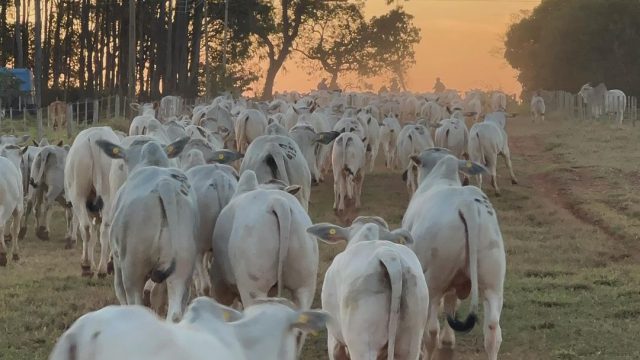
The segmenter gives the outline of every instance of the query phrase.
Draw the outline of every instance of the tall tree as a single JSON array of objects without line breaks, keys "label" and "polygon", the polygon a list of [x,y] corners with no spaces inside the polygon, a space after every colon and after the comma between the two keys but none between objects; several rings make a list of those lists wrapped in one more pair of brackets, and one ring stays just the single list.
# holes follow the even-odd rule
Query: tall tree
[{"label": "tall tree", "polygon": [[23,46],[21,24],[21,0],[15,0],[15,7],[16,11],[15,22],[15,27],[14,25],[15,30],[14,35],[15,33],[16,52],[15,67],[20,68],[24,66],[23,53]]},{"label": "tall tree", "polygon": [[295,50],[301,53],[314,64],[319,64],[322,69],[331,75],[330,88],[338,88],[337,80],[341,73],[350,72],[368,73],[368,63],[372,60],[366,52],[367,41],[365,36],[368,31],[366,22],[362,13],[361,4],[351,3],[323,3],[313,20],[306,23],[303,27],[302,34],[296,43]]},{"label": "tall tree", "polygon": [[522,84],[524,93],[540,89],[553,89],[575,92],[587,82],[597,83],[604,82],[610,88],[618,88],[630,94],[640,94],[640,49],[637,45],[640,41],[640,2],[623,0],[545,0],[528,15],[511,25],[505,36],[505,58],[510,65],[518,71],[518,81]]},{"label": "tall tree", "polygon": [[313,18],[317,9],[322,3],[322,1],[310,0],[281,0],[278,7],[272,7],[268,17],[264,18],[256,17],[254,20],[256,23],[255,33],[259,39],[260,43],[266,48],[268,64],[262,95],[263,99],[268,99],[272,97],[274,83],[277,75],[284,63],[291,53],[293,44],[299,34],[301,25],[310,19]]},{"label": "tall tree", "polygon": [[[41,0],[35,0],[35,36],[34,40],[35,50],[35,72],[34,76],[35,98],[35,104],[37,109],[40,109],[42,104],[42,64],[42,52],[41,33],[42,29],[41,20]],[[41,139],[43,135],[42,116],[42,112],[38,110],[37,123],[38,139]]]}]

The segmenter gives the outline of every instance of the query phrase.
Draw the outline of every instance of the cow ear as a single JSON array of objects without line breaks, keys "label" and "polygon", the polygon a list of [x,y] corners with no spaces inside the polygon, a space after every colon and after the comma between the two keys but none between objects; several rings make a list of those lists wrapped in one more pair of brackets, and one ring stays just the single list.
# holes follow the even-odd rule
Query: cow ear
[{"label": "cow ear", "polygon": [[57,144],[58,147],[63,147],[64,143],[63,140],[60,140]]},{"label": "cow ear", "polygon": [[38,146],[40,145],[34,140],[36,139],[32,139],[33,146],[39,147]]},{"label": "cow ear", "polygon": [[154,101],[153,104],[153,109],[156,110],[160,107],[160,103],[158,101]]},{"label": "cow ear", "polygon": [[294,106],[292,106],[292,108],[295,114],[299,114],[299,110]]},{"label": "cow ear", "polygon": [[24,143],[28,142],[28,140],[32,137],[29,135],[24,135],[20,138],[19,143]]},{"label": "cow ear", "polygon": [[301,187],[300,185],[291,185],[284,188],[284,191],[292,195],[295,195],[300,191]]},{"label": "cow ear", "polygon": [[186,145],[189,141],[189,137],[183,137],[166,146],[165,147],[165,152],[169,158],[174,158],[178,156],[184,149]]},{"label": "cow ear", "polygon": [[243,154],[241,154],[237,152],[229,150],[218,150],[220,151],[215,151],[213,154],[213,161],[217,163],[226,164],[230,163],[239,159],[243,157]]},{"label": "cow ear", "polygon": [[322,132],[316,135],[314,139],[314,142],[321,143],[321,144],[328,145],[340,135],[340,133],[336,131],[330,131],[328,132]]},{"label": "cow ear", "polygon": [[294,329],[298,329],[304,332],[309,332],[314,333],[325,329],[327,324],[331,318],[327,312],[318,310],[309,310],[305,311],[301,311],[297,312],[295,320],[292,322],[291,327]]},{"label": "cow ear", "polygon": [[411,155],[410,157],[411,161],[413,161],[416,165],[420,166],[422,163],[422,161],[418,155]]},{"label": "cow ear", "polygon": [[115,159],[125,159],[126,155],[126,150],[120,146],[112,143],[106,140],[100,139],[96,141],[96,145],[109,157]]},{"label": "cow ear", "polygon": [[20,149],[21,150],[21,154],[25,154],[27,151],[29,147],[30,146],[25,146]]},{"label": "cow ear", "polygon": [[458,160],[458,169],[463,173],[470,176],[473,175],[484,174],[488,174],[488,170],[483,166],[475,162],[467,160]]},{"label": "cow ear", "polygon": [[414,243],[412,235],[406,229],[400,228],[392,231],[388,231],[384,229],[379,229],[379,236],[381,240],[385,240],[393,242],[402,245],[407,245],[409,246]]},{"label": "cow ear", "polygon": [[349,230],[333,224],[327,223],[320,223],[307,228],[306,232],[327,243],[332,244],[336,243],[340,241],[349,241]]}]

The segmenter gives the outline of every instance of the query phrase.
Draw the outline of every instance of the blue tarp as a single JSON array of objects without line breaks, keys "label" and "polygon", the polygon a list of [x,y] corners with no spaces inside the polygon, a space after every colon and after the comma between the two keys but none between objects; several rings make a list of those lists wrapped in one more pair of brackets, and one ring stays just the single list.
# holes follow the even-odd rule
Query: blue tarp
[{"label": "blue tarp", "polygon": [[12,73],[17,78],[21,80],[20,90],[26,92],[31,92],[33,89],[33,76],[31,70],[24,68],[0,68],[0,71]]}]

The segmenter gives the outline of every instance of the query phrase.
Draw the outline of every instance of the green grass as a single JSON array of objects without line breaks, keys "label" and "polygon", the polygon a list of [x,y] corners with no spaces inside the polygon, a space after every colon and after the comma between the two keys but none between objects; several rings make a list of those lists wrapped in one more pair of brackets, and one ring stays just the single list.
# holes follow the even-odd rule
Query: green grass
[{"label": "green grass", "polygon": [[[501,320],[503,338],[500,359],[640,359],[640,345],[636,340],[640,327],[640,249],[637,244],[640,231],[640,195],[638,179],[640,128],[627,127],[621,131],[601,122],[583,122],[549,117],[544,125],[532,125],[527,116],[512,121],[508,126],[515,170],[521,184],[516,186],[509,185],[506,169],[500,161],[499,181],[503,191],[502,197],[496,198],[487,190],[498,213],[507,252],[507,272],[504,307]],[[80,278],[80,249],[64,250],[62,212],[58,210],[51,242],[41,242],[35,238],[32,226],[22,246],[22,259],[0,270],[0,360],[45,359],[59,335],[79,316],[87,312],[115,302],[111,278],[102,280]],[[381,215],[394,227],[399,225],[408,201],[408,195],[398,173],[391,173],[379,167],[375,173],[366,176],[361,215]],[[311,197],[310,212],[314,222],[340,222],[331,209],[333,198],[331,179],[315,188]],[[485,359],[481,327],[477,326],[471,333],[457,337],[456,359]],[[303,359],[327,359],[325,335],[308,338]],[[331,260],[343,247],[321,244],[321,275],[327,269]],[[314,305],[319,306],[319,290]]]}]

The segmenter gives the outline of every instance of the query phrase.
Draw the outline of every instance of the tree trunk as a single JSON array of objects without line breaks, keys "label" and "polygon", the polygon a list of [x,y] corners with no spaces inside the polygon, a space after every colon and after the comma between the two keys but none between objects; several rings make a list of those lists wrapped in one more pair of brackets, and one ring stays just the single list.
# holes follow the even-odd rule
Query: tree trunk
[{"label": "tree trunk", "polygon": [[136,29],[135,25],[136,15],[136,0],[129,0],[129,18],[128,31],[129,35],[128,42],[128,65],[127,69],[128,89],[128,98],[131,102],[134,100],[136,92],[135,85],[136,87],[135,75],[136,55],[135,57],[136,45]]},{"label": "tree trunk", "polygon": [[[35,0],[35,32],[34,36],[35,48],[35,64],[34,68],[35,72],[34,76],[35,98],[36,109],[41,109],[42,105],[41,99],[42,79],[42,55],[41,32],[41,14],[40,7],[41,3],[40,0]],[[42,114],[39,110],[37,121],[38,141],[42,138],[43,134],[42,123]]]},{"label": "tree trunk", "polygon": [[53,39],[53,71],[52,75],[53,83],[52,89],[58,90],[60,86],[59,85],[61,70],[61,57],[62,57],[60,49],[61,37],[61,32],[62,22],[66,8],[63,3],[60,3],[58,7],[57,12],[55,28]]},{"label": "tree trunk", "polygon": [[163,95],[167,95],[170,94],[174,88],[173,82],[174,80],[172,64],[173,54],[172,35],[173,37],[173,19],[172,0],[169,0],[168,4],[167,17],[167,28],[166,55],[166,67],[164,73]]},{"label": "tree trunk", "polygon": [[339,73],[340,72],[336,71],[331,73],[330,72],[331,76],[329,88],[332,89],[338,89],[337,78],[338,80]]},{"label": "tree trunk", "polygon": [[20,68],[24,67],[23,50],[23,46],[21,24],[21,0],[15,0],[16,15],[15,18],[15,27],[14,31],[16,46],[15,67]]},{"label": "tree trunk", "polygon": [[189,70],[189,81],[187,95],[189,97],[197,98],[198,90],[198,80],[199,72],[200,54],[202,31],[204,3],[196,3],[193,25],[193,31],[191,45],[191,56]]},{"label": "tree trunk", "polygon": [[265,78],[265,83],[263,89],[262,96],[262,100],[271,100],[273,96],[273,90],[275,79],[280,68],[283,62],[278,63],[277,60],[270,61],[269,68],[268,68],[266,77]]}]

